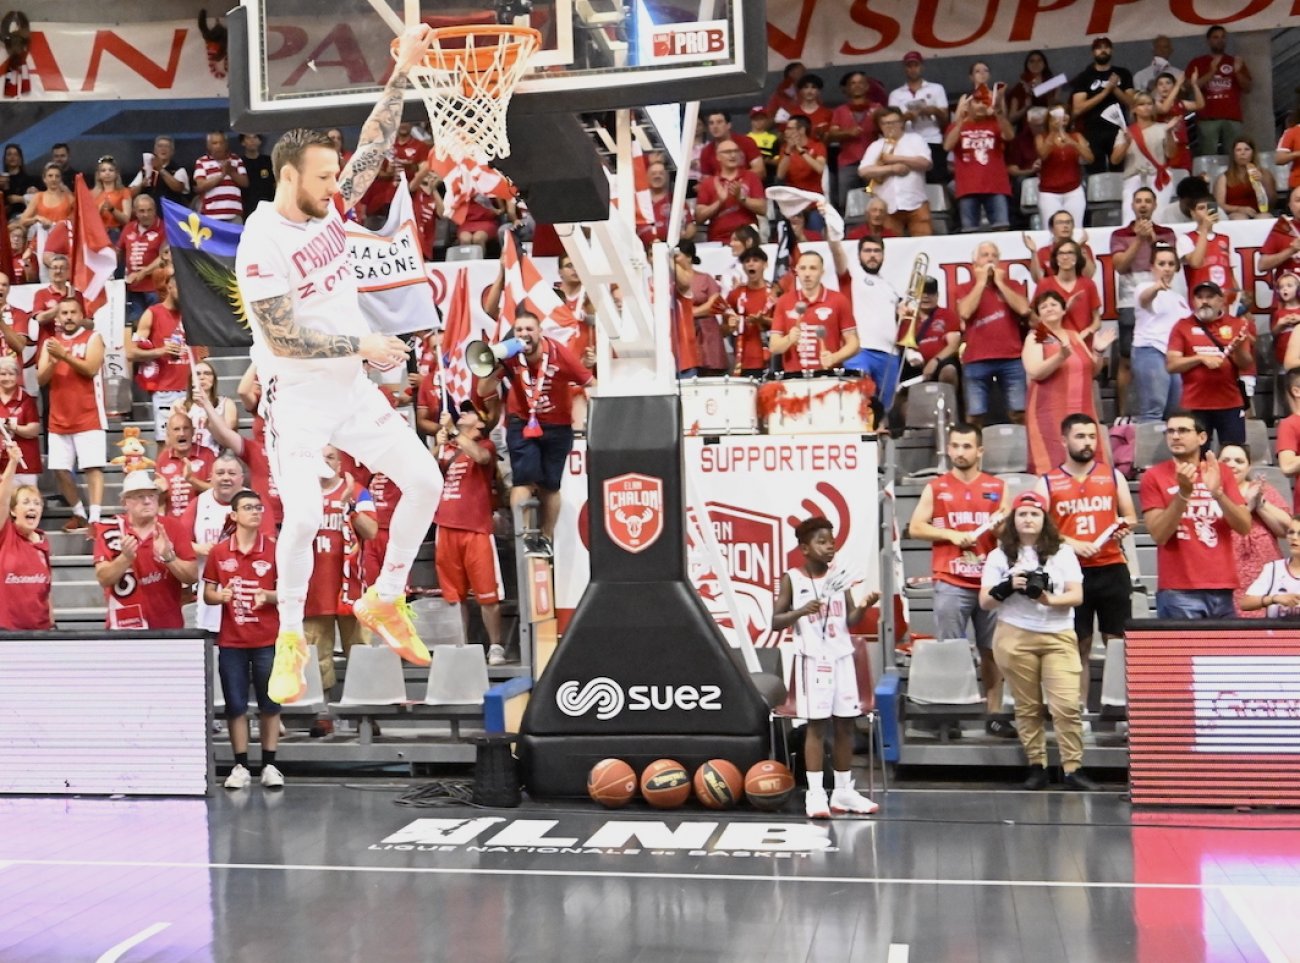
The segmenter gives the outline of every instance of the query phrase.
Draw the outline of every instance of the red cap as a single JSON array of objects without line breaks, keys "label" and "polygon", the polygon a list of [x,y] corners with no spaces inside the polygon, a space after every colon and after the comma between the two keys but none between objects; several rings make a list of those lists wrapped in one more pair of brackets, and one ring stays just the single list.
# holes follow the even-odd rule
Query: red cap
[{"label": "red cap", "polygon": [[749,114],[751,117],[758,116],[769,116],[768,108],[764,105],[757,105],[750,109]]},{"label": "red cap", "polygon": [[1049,511],[1047,503],[1042,496],[1032,491],[1028,491],[1022,493],[1015,498],[1012,505],[1013,511],[1021,507],[1028,506],[1037,508],[1045,514]]},{"label": "red cap", "polygon": [[909,62],[924,62],[924,59],[920,51],[912,50],[905,53],[901,61],[905,64]]}]

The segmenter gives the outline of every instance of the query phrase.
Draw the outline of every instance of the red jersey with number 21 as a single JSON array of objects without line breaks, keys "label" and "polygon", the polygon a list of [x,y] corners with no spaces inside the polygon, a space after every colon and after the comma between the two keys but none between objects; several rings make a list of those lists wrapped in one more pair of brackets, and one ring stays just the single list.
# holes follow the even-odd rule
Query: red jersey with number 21
[{"label": "red jersey with number 21", "polygon": [[[932,523],[935,527],[962,532],[972,532],[987,524],[992,516],[998,512],[1004,497],[1005,483],[991,474],[980,472],[969,484],[950,472],[929,482],[933,502]],[[969,589],[979,590],[985,558],[996,544],[996,534],[991,526],[970,549],[964,549],[949,541],[934,542],[932,549],[932,575],[934,580]]]}]

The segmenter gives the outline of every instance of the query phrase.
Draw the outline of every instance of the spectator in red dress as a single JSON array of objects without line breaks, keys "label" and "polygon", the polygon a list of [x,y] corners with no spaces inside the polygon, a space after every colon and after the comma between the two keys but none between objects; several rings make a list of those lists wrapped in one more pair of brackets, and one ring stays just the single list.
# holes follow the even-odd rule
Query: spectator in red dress
[{"label": "spectator in red dress", "polygon": [[825,268],[823,258],[815,252],[806,251],[800,255],[795,267],[798,286],[777,300],[769,345],[772,354],[783,356],[783,368],[788,373],[829,374],[858,353],[860,345],[852,308],[845,296],[822,285]]},{"label": "spectator in red dress", "polygon": [[1171,333],[1166,358],[1168,373],[1182,375],[1182,405],[1197,417],[1207,435],[1212,431],[1220,445],[1245,443],[1246,428],[1242,394],[1237,380],[1241,371],[1253,363],[1254,323],[1252,318],[1243,319],[1224,313],[1224,291],[1215,282],[1205,281],[1196,285],[1192,293],[1193,315],[1178,322]]},{"label": "spectator in red dress", "polygon": [[173,275],[157,282],[162,288],[162,299],[146,309],[137,321],[134,333],[125,346],[127,359],[135,366],[135,380],[138,386],[149,394],[153,415],[155,441],[162,442],[166,435],[166,425],[174,407],[183,402],[192,379],[192,356],[181,320],[177,282]]},{"label": "spectator in red dress", "polygon": [[198,570],[191,540],[180,519],[160,517],[158,490],[146,470],[128,473],[124,481],[121,496],[125,513],[97,526],[93,554],[96,578],[104,590],[108,608],[106,626],[110,629],[180,629],[184,627],[182,608],[183,587],[197,582]]},{"label": "spectator in red dress", "polygon": [[500,366],[494,374],[480,381],[479,397],[490,401],[489,418],[495,414],[503,378],[506,383],[505,407],[507,444],[512,468],[511,509],[515,509],[535,496],[540,504],[540,537],[526,548],[532,553],[549,558],[560,507],[560,484],[573,440],[571,402],[573,384],[584,388],[592,383],[591,367],[596,363],[590,353],[579,362],[562,344],[542,334],[539,318],[521,309],[515,316],[514,336],[524,342],[526,349]]},{"label": "spectator in red dress", "polygon": [[[38,382],[49,389],[48,445],[49,466],[56,474],[61,492],[74,512],[63,528],[64,532],[84,531],[89,523],[99,522],[104,486],[102,467],[106,464],[106,423],[101,382],[104,348],[101,335],[84,327],[84,316],[80,301],[66,297],[58,303],[59,333],[45,340],[38,364]],[[90,504],[88,517],[71,475],[74,466],[86,476]]]},{"label": "spectator in red dress", "polygon": [[943,147],[953,152],[956,192],[962,232],[981,231],[981,210],[987,218],[989,231],[1009,228],[1010,183],[1005,161],[1005,144],[1013,140],[1015,133],[1005,114],[1005,107],[1000,98],[994,98],[991,103],[972,95],[964,95],[959,101],[955,117],[944,138]]},{"label": "spectator in red dress", "polygon": [[1163,72],[1156,78],[1154,92],[1156,107],[1156,120],[1171,125],[1176,148],[1168,158],[1168,166],[1172,169],[1191,171],[1193,161],[1190,149],[1186,118],[1199,112],[1206,105],[1195,77],[1188,77],[1185,84],[1173,73]]},{"label": "spectator in red dress", "polygon": [[1259,164],[1253,140],[1247,137],[1238,137],[1233,140],[1227,169],[1215,179],[1212,190],[1222,213],[1232,220],[1261,219],[1270,217],[1274,198],[1277,188],[1272,172]]},{"label": "spectator in red dress", "polygon": [[497,467],[497,449],[485,434],[483,420],[470,405],[453,425],[450,413],[444,411],[440,429],[435,439],[439,465],[444,474],[443,494],[434,519],[437,529],[435,562],[438,580],[445,601],[460,607],[466,640],[469,635],[469,594],[473,595],[480,608],[489,643],[487,657],[488,665],[502,665],[506,660],[502,643],[500,603],[504,595],[493,534],[493,499]]},{"label": "spectator in red dress", "polygon": [[3,467],[0,471],[0,569],[3,573],[3,589],[0,593],[0,631],[40,631],[54,628],[51,588],[50,543],[39,527],[43,510],[42,496],[36,486],[18,482],[19,463],[24,456],[17,443],[5,444]]},{"label": "spectator in red dress", "polygon": [[1239,585],[1231,536],[1234,532],[1244,535],[1250,531],[1250,515],[1232,473],[1221,467],[1212,451],[1200,456],[1207,443],[1206,424],[1193,414],[1181,411],[1167,418],[1166,441],[1173,458],[1150,467],[1141,477],[1140,500],[1145,524],[1157,546],[1157,617],[1163,619],[1199,619],[1230,618],[1233,614],[1233,592]]},{"label": "spectator in red dress", "polygon": [[1227,31],[1223,26],[1213,25],[1207,30],[1206,39],[1209,53],[1193,59],[1186,68],[1186,73],[1203,92],[1205,103],[1197,117],[1198,137],[1197,154],[1204,155],[1227,153],[1228,147],[1240,133],[1243,116],[1243,94],[1249,94],[1253,86],[1253,80],[1246,62],[1241,58],[1226,54]]},{"label": "spectator in red dress", "polygon": [[691,269],[689,288],[694,329],[698,352],[697,374],[701,376],[721,376],[729,369],[725,343],[721,323],[721,315],[725,304],[719,284],[713,276],[697,270],[695,266],[700,263],[693,241],[681,240],[679,244],[679,257],[690,259]]},{"label": "spectator in red dress", "polygon": [[210,488],[210,473],[215,457],[211,450],[193,445],[193,426],[188,416],[180,412],[174,412],[166,422],[165,445],[159,450],[156,462],[156,480],[161,495],[166,501],[164,514],[170,517],[183,517],[193,497]]},{"label": "spectator in red dress", "polygon": [[[9,439],[17,443],[21,456],[14,484],[35,486],[42,471],[42,465],[39,441],[41,426],[36,400],[24,390],[20,378],[20,370],[17,359],[12,356],[0,356],[0,423],[4,424],[0,436],[0,447]],[[8,455],[6,450],[0,457],[0,469],[7,464]]]},{"label": "spectator in red dress", "polygon": [[718,155],[724,142],[729,142],[743,154],[743,160],[737,157],[735,166],[755,174],[761,182],[765,172],[765,165],[759,146],[751,139],[734,133],[729,112],[720,108],[705,109],[703,119],[707,127],[709,142],[703,145],[700,155],[700,180],[722,173],[723,165]]},{"label": "spectator in red dress", "polygon": [[241,158],[230,153],[228,137],[223,131],[209,132],[206,140],[208,153],[200,157],[195,163],[193,174],[194,192],[200,199],[199,213],[214,219],[238,223],[243,222],[243,190],[249,187],[248,173]]},{"label": "spectator in red dress", "polygon": [[132,203],[134,219],[125,226],[117,244],[122,254],[127,292],[127,324],[133,324],[147,308],[158,302],[159,296],[154,274],[163,266],[163,251],[166,246],[165,231],[158,219],[156,202],[147,194],[140,194]]},{"label": "spectator in red dress", "polygon": [[717,146],[718,172],[701,179],[696,196],[695,219],[699,225],[707,225],[707,240],[725,242],[738,227],[756,225],[759,216],[766,213],[767,205],[765,193],[760,176],[741,166],[742,156],[738,138],[722,140]]},{"label": "spectator in red dress", "polygon": [[203,572],[204,601],[221,609],[221,630],[218,636],[218,668],[235,765],[224,784],[226,789],[246,789],[252,778],[248,768],[249,726],[247,716],[250,684],[258,702],[263,767],[260,780],[264,788],[281,789],[285,780],[275,764],[281,707],[270,698],[268,688],[279,624],[276,593],[275,542],[261,531],[264,504],[256,493],[246,490],[235,493],[228,510],[235,531],[210,551]]}]

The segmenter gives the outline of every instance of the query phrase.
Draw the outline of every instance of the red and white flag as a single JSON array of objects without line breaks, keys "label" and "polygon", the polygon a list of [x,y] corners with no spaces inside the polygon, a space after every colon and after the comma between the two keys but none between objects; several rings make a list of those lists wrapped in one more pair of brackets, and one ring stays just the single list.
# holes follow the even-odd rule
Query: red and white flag
[{"label": "red and white flag", "polygon": [[[654,205],[648,178],[648,161],[635,135],[631,141],[631,160],[636,223],[638,229],[654,226]],[[614,207],[620,207],[618,192],[619,179],[606,168],[606,173],[611,189],[611,201]]]},{"label": "red and white flag", "polygon": [[472,331],[468,281],[469,268],[461,268],[457,273],[445,315],[445,326],[442,332],[440,348],[440,374],[443,380],[440,402],[444,405],[450,403],[454,410],[462,400],[471,399],[474,379],[467,366],[465,355],[466,346],[471,342],[483,338],[483,332]]},{"label": "red and white flag", "polygon": [[581,321],[556,293],[550,282],[546,281],[530,258],[519,251],[512,233],[507,232],[501,258],[505,279],[498,329],[498,340],[507,335],[519,307],[524,304],[540,319],[542,334],[566,345],[581,331]]},{"label": "red and white flag", "polygon": [[468,216],[469,206],[475,196],[482,195],[503,200],[514,199],[516,191],[508,179],[498,171],[471,158],[458,161],[448,156],[439,158],[431,149],[428,161],[430,168],[443,183],[445,191],[444,202],[448,217],[456,224],[463,224]]},{"label": "red and white flag", "polygon": [[72,280],[74,286],[84,299],[87,317],[92,317],[106,302],[105,285],[112,277],[117,265],[116,253],[104,227],[94,196],[78,173],[75,179],[76,206],[74,216],[72,255]]}]

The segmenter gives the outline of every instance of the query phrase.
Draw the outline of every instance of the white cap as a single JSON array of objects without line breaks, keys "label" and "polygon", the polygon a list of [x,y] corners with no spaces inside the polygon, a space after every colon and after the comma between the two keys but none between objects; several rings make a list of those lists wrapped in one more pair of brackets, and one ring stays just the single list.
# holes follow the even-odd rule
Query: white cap
[{"label": "white cap", "polygon": [[144,470],[137,470],[129,473],[125,476],[120,495],[125,496],[133,493],[145,491],[157,493],[158,489],[148,471]]}]

